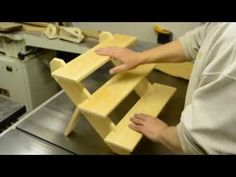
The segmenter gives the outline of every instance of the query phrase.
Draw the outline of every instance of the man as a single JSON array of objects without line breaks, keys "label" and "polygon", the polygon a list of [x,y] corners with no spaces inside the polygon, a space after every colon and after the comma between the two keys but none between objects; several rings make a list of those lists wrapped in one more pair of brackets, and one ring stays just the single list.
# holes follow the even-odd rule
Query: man
[{"label": "man", "polygon": [[175,126],[169,126],[164,122],[157,118],[140,113],[135,115],[130,119],[132,123],[130,128],[142,133],[148,138],[153,141],[161,143],[173,150],[177,152],[183,152],[189,154],[236,154],[236,62],[236,23],[208,23],[187,33],[182,37],[177,40],[156,48],[141,52],[136,52],[128,49],[115,47],[98,49],[96,54],[110,56],[122,62],[122,64],[111,69],[109,73],[114,74],[125,71],[146,63],[173,62],[179,62],[188,61],[194,58],[194,65],[187,92],[185,103],[185,107],[182,113],[180,123]]}]

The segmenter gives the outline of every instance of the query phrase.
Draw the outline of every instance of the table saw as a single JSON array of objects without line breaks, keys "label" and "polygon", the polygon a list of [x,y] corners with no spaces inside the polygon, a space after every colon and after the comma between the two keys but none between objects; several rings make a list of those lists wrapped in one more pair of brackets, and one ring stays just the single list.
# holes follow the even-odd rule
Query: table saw
[{"label": "table saw", "polygon": [[60,90],[60,88],[51,76],[49,65],[50,60],[55,57],[57,57],[58,52],[64,52],[76,54],[81,54],[85,52],[89,49],[96,45],[98,41],[94,39],[88,38],[84,40],[79,44],[68,41],[57,39],[49,40],[42,32],[36,31],[16,31],[8,33],[2,32],[0,34],[0,96],[21,103],[26,106],[27,112],[31,111]]}]

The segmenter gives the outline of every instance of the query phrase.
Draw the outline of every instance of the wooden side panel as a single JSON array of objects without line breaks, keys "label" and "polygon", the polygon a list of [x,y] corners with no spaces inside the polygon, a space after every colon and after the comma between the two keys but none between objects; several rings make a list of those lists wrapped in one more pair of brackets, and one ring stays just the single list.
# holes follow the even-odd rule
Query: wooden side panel
[{"label": "wooden side panel", "polygon": [[73,102],[76,106],[81,103],[85,100],[89,98],[90,97],[90,93],[88,91],[83,85],[82,83],[78,83],[78,84],[70,82],[66,81],[68,80],[57,79],[57,81],[59,84],[63,89],[68,96]]},{"label": "wooden side panel", "polygon": [[148,87],[152,85],[151,84],[145,77],[135,88],[136,93],[141,97],[142,97],[148,88]]},{"label": "wooden side panel", "polygon": [[107,117],[104,119],[102,119],[94,115],[92,115],[88,113],[82,112],[82,113],[90,123],[95,129],[100,136],[104,139],[111,131],[115,130],[115,125],[111,120],[111,119]]}]

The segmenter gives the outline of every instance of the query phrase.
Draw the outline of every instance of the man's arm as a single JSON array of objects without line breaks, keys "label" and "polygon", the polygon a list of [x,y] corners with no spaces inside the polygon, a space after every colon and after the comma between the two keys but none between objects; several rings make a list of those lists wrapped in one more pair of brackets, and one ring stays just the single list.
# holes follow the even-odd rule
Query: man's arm
[{"label": "man's arm", "polygon": [[181,153],[184,151],[182,150],[180,140],[177,133],[177,127],[175,126],[169,126],[169,127],[162,131],[160,135],[159,142],[170,149],[176,152]]},{"label": "man's arm", "polygon": [[188,59],[195,59],[197,55],[199,49],[201,45],[204,40],[209,27],[210,23],[198,27],[193,30],[188,32],[177,40],[155,48],[141,52],[137,52],[130,50],[126,48],[113,47],[100,49],[96,50],[97,54],[102,55],[109,56],[121,62],[122,64],[111,69],[109,73],[114,74],[124,71],[135,68],[137,66],[143,64],[151,63],[168,62],[180,62],[184,61]]},{"label": "man's arm", "polygon": [[138,65],[150,63],[169,62],[182,62],[188,59],[185,57],[183,49],[181,43],[177,40],[172,42],[171,42],[162,46],[141,52],[136,52],[126,48],[112,47],[99,49],[95,51],[97,54],[102,55],[109,56],[121,62],[122,64],[111,69],[109,73],[114,74],[124,71],[137,67]]},{"label": "man's arm", "polygon": [[187,59],[184,54],[184,52],[181,43],[177,40],[166,44],[159,47],[154,48],[140,53],[142,59],[142,63],[140,64],[155,63],[163,63],[161,62],[169,63],[167,62],[173,63],[186,61]]}]

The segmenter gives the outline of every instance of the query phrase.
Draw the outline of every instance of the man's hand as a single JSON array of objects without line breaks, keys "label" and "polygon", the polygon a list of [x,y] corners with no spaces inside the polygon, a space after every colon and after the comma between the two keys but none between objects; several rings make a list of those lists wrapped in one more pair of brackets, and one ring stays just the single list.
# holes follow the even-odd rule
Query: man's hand
[{"label": "man's hand", "polygon": [[110,74],[114,74],[122,72],[128,70],[132,69],[139,65],[142,61],[140,53],[136,52],[126,48],[114,47],[108,47],[110,48],[105,48],[97,49],[96,52],[97,54],[105,56],[109,56],[121,62],[122,64],[111,69],[109,70]]},{"label": "man's hand", "polygon": [[160,142],[160,134],[164,129],[168,128],[168,125],[159,119],[151,116],[150,115],[142,114],[134,114],[134,116],[130,119],[133,124],[131,124],[128,126],[132,129],[137,131],[141,133],[145,136],[151,140],[155,142]]},{"label": "man's hand", "polygon": [[178,136],[177,133],[177,128],[174,126],[169,126],[164,122],[157,118],[153,117],[149,115],[143,114],[136,114],[130,119],[132,123],[132,124],[129,125],[130,128],[141,133],[145,136],[151,140],[155,142],[158,142],[164,145],[170,149],[177,152],[178,153],[182,153],[183,151],[181,147],[180,141]]},{"label": "man's hand", "polygon": [[138,66],[138,65],[152,63],[157,63],[182,62],[187,60],[187,59],[184,54],[184,51],[182,45],[179,41],[174,41],[164,45],[140,52],[136,52],[126,48],[115,47],[103,48],[97,49],[96,52],[98,55],[108,56],[113,58],[121,62],[121,65],[115,67],[110,70],[110,74],[114,74],[131,69],[132,69]]}]

